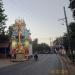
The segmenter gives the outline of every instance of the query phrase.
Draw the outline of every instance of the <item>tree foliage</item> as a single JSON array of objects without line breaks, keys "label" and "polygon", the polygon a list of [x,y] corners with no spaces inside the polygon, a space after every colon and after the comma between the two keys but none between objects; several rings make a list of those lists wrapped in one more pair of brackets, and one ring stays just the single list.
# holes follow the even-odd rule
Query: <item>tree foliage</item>
[{"label": "tree foliage", "polygon": [[34,54],[35,52],[42,53],[49,52],[50,51],[50,47],[45,43],[38,44],[38,39],[35,39],[32,44],[33,52]]},{"label": "tree foliage", "polygon": [[14,30],[13,26],[14,28],[14,23],[13,25],[9,26],[8,31],[8,35],[11,39],[12,34]]},{"label": "tree foliage", "polygon": [[4,11],[3,7],[3,3],[2,0],[0,0],[0,34],[2,34],[3,33],[6,26],[5,27],[5,22],[7,19],[7,15],[4,14],[5,9]]},{"label": "tree foliage", "polygon": [[[71,22],[69,25],[69,40],[68,38],[68,34],[66,33],[61,37],[60,37],[55,40],[54,39],[54,44],[57,45],[61,44],[62,45],[63,44],[66,50],[67,49],[68,50],[69,45],[69,41],[70,43],[71,50],[75,50],[75,22]],[[62,41],[62,39],[63,39],[63,40]]]},{"label": "tree foliage", "polygon": [[5,36],[5,30],[6,26],[5,23],[7,19],[7,16],[8,15],[4,14],[5,9],[3,8],[3,4],[2,0],[0,0],[0,42],[4,41],[8,39],[7,36],[6,34]]},{"label": "tree foliage", "polygon": [[75,0],[70,0],[69,8],[73,11],[73,16],[75,20]]},{"label": "tree foliage", "polygon": [[71,22],[69,26],[70,38],[71,48],[74,49],[75,49],[75,23],[73,22]]}]

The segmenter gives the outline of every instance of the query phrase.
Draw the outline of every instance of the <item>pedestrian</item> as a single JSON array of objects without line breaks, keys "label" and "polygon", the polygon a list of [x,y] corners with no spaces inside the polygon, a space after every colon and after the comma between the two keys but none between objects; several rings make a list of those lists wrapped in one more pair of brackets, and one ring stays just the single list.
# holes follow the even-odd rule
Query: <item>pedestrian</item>
[{"label": "pedestrian", "polygon": [[37,61],[38,60],[38,56],[37,51],[34,55],[34,60]]}]

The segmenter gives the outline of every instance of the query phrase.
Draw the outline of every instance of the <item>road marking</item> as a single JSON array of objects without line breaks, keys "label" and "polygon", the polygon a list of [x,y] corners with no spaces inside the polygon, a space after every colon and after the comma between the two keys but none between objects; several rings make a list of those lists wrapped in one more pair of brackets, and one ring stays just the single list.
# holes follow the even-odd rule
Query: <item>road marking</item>
[{"label": "road marking", "polygon": [[68,74],[68,70],[62,69],[64,70],[60,69],[55,69],[57,70],[50,70],[50,72],[48,73],[53,74],[61,74],[59,75],[63,74],[66,75],[64,74]]},{"label": "road marking", "polygon": [[60,70],[56,70],[56,73],[59,74],[60,72]]}]

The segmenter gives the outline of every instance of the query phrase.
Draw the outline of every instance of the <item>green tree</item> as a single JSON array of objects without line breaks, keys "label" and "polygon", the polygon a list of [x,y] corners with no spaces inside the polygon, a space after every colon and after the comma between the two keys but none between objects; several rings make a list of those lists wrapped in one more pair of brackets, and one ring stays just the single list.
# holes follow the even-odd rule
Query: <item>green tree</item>
[{"label": "green tree", "polygon": [[68,38],[68,34],[66,33],[64,33],[63,38],[63,44],[66,50],[67,53],[68,50],[68,45],[69,47]]},{"label": "green tree", "polygon": [[63,45],[63,37],[59,37],[55,39],[53,43],[55,44],[53,45]]},{"label": "green tree", "polygon": [[75,49],[75,22],[71,22],[69,26],[70,37],[71,47],[73,49]]},{"label": "green tree", "polygon": [[74,11],[75,7],[75,0],[69,0],[70,2],[69,7],[73,12],[73,16],[75,20],[75,9]]},{"label": "green tree", "polygon": [[3,9],[3,4],[2,0],[0,0],[0,34],[4,34],[4,32],[6,25],[5,27],[5,22],[7,19],[7,15],[4,14],[5,9]]},{"label": "green tree", "polygon": [[8,31],[8,35],[11,39],[12,34],[14,30],[14,23],[13,25],[9,26]]},{"label": "green tree", "polygon": [[7,15],[4,13],[5,9],[3,8],[3,4],[2,0],[0,0],[0,42],[2,42],[6,40],[7,40],[7,35],[5,35],[5,30],[6,26],[5,23],[7,19]]},{"label": "green tree", "polygon": [[[69,39],[71,51],[74,50],[75,50],[75,22],[71,22],[69,25],[69,34],[70,38]],[[63,42],[64,46],[68,52],[68,45],[69,47],[68,38],[67,34],[64,34],[63,38]]]},{"label": "green tree", "polygon": [[32,46],[33,52],[34,54],[37,50],[38,52],[38,39],[37,38],[32,41]]},{"label": "green tree", "polygon": [[38,44],[38,39],[35,39],[32,44],[33,52],[33,53],[37,52],[41,53],[45,53],[48,52],[49,53],[50,51],[50,47],[45,43]]}]

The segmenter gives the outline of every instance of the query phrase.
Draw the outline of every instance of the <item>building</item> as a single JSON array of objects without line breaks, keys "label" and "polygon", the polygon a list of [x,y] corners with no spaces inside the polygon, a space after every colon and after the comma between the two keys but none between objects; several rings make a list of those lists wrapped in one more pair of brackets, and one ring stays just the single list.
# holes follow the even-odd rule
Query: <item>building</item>
[{"label": "building", "polygon": [[9,57],[10,48],[9,47],[10,45],[8,41],[6,42],[4,42],[0,43],[0,58],[5,58]]}]

